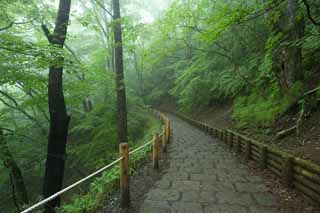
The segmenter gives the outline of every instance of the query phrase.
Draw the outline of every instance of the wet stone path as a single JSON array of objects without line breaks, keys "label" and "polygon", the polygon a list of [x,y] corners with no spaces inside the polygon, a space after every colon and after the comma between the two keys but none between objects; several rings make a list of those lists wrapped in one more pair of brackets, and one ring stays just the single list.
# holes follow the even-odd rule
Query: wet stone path
[{"label": "wet stone path", "polygon": [[279,212],[277,200],[270,192],[259,176],[252,176],[247,167],[241,160],[225,149],[222,144],[212,137],[174,116],[170,116],[171,126],[171,139],[168,150],[168,159],[170,163],[170,167],[164,171],[162,178],[156,182],[155,186],[149,191],[145,199],[140,206],[140,213],[245,213],[272,213]]}]

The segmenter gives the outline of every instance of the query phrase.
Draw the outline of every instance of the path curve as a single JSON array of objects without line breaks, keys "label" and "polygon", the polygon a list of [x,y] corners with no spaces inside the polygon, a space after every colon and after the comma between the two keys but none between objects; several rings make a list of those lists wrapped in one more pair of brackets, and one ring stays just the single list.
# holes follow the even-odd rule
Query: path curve
[{"label": "path curve", "polygon": [[238,158],[224,148],[222,144],[205,133],[182,120],[174,116],[170,115],[171,127],[171,140],[168,150],[168,160],[170,163],[170,167],[164,170],[164,174],[161,179],[157,181],[154,187],[147,193],[146,198],[140,207],[140,213],[273,213],[280,212],[278,209],[279,205],[276,198],[272,195],[261,177],[250,174],[247,166]]}]

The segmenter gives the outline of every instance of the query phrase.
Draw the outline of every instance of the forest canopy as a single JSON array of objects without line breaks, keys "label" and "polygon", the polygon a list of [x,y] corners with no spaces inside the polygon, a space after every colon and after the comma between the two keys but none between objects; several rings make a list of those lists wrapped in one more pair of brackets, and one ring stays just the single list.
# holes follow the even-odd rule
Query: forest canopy
[{"label": "forest canopy", "polygon": [[[316,0],[172,0],[121,0],[118,14],[116,9],[117,0],[54,0],[0,0],[0,74],[0,172],[0,207],[6,212],[16,212],[44,197],[42,185],[46,186],[49,159],[65,164],[64,176],[60,177],[64,186],[75,181],[118,157],[118,139],[137,145],[159,127],[159,122],[147,112],[146,105],[189,113],[198,110],[204,110],[226,102],[232,102],[232,117],[239,126],[253,126],[262,127],[271,126],[278,117],[298,102],[298,110],[303,110],[310,105],[310,100],[301,99],[303,94],[320,86],[320,2]],[[83,199],[69,194],[66,204],[62,205],[61,212],[73,212],[95,209],[101,204],[91,196],[109,183],[113,176],[105,174],[99,180],[78,190],[89,192]],[[50,147],[55,149],[61,141],[61,154],[47,154]],[[120,95],[127,101],[118,104]],[[319,99],[320,93],[316,92],[315,101]],[[64,133],[57,137],[53,132]],[[49,142],[58,141],[51,147]],[[124,74],[118,71],[122,66]],[[119,95],[119,91],[125,88],[124,92]],[[119,28],[122,34],[118,38]]]}]

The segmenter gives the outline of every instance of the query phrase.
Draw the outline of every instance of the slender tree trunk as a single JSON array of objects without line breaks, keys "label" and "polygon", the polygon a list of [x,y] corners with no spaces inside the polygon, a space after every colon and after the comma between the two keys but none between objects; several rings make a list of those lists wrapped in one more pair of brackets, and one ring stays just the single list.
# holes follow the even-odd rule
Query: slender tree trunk
[{"label": "slender tree trunk", "polygon": [[117,101],[117,121],[118,141],[120,143],[125,143],[128,141],[127,134],[127,118],[126,99],[126,95],[124,79],[123,56],[122,35],[121,24],[121,20],[119,0],[113,0],[113,16],[114,24],[113,22],[114,30],[114,42],[115,47],[114,51],[115,55],[115,67],[116,79]]},{"label": "slender tree trunk", "polygon": [[[68,131],[68,127],[70,118],[67,114],[63,92],[63,64],[64,58],[60,57],[57,64],[49,66],[49,80],[48,93],[50,120],[50,125],[48,143],[48,147],[45,173],[43,189],[43,196],[47,197],[62,189],[63,183],[64,171],[66,155],[66,147]],[[71,2],[71,0],[60,0],[54,33],[48,36],[48,38],[51,44],[63,48],[67,32]],[[55,207],[60,206],[60,199],[59,197],[46,204],[44,212],[48,213],[55,212]]]},{"label": "slender tree trunk", "polygon": [[0,130],[0,158],[3,162],[4,166],[9,170],[9,174],[12,186],[13,201],[18,211],[21,211],[21,207],[29,203],[29,201],[27,191],[22,174],[22,173],[10,151],[3,134],[2,130]]}]

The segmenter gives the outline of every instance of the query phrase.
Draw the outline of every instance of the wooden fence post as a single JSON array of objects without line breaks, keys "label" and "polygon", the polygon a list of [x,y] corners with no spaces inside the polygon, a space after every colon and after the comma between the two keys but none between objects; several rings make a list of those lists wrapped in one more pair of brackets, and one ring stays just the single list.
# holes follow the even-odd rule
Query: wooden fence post
[{"label": "wooden fence post", "polygon": [[232,151],[233,145],[233,132],[229,132],[229,151]]},{"label": "wooden fence post", "polygon": [[292,158],[290,157],[286,157],[283,159],[282,166],[282,182],[284,186],[289,188],[292,187],[293,179],[293,165]]},{"label": "wooden fence post", "polygon": [[245,160],[248,161],[250,160],[251,152],[251,141],[250,140],[246,140],[245,155]]},{"label": "wooden fence post", "polygon": [[128,143],[122,143],[119,145],[120,153],[120,157],[122,157],[121,161],[120,162],[120,194],[121,192],[120,204],[121,208],[128,208],[130,204],[129,187],[129,154]]},{"label": "wooden fence post", "polygon": [[167,148],[166,139],[167,136],[165,135],[167,134],[166,131],[166,127],[167,126],[163,125],[162,132],[162,148],[163,152],[167,152]]},{"label": "wooden fence post", "polygon": [[259,161],[260,169],[264,170],[265,169],[267,168],[267,147],[265,145],[261,145],[260,150],[260,157]]},{"label": "wooden fence post", "polygon": [[170,141],[170,123],[168,117],[167,119],[167,124],[166,129],[167,127],[166,131],[167,135],[166,140],[167,138],[167,145]]},{"label": "wooden fence post", "polygon": [[235,148],[235,152],[238,153],[242,152],[241,151],[241,138],[238,134],[237,136],[237,140]]},{"label": "wooden fence post", "polygon": [[158,150],[158,134],[156,131],[153,136],[153,165],[154,169],[159,169],[159,165]]},{"label": "wooden fence post", "polygon": [[225,143],[226,145],[228,141],[228,133],[225,129],[223,137],[224,139],[223,140]]}]

